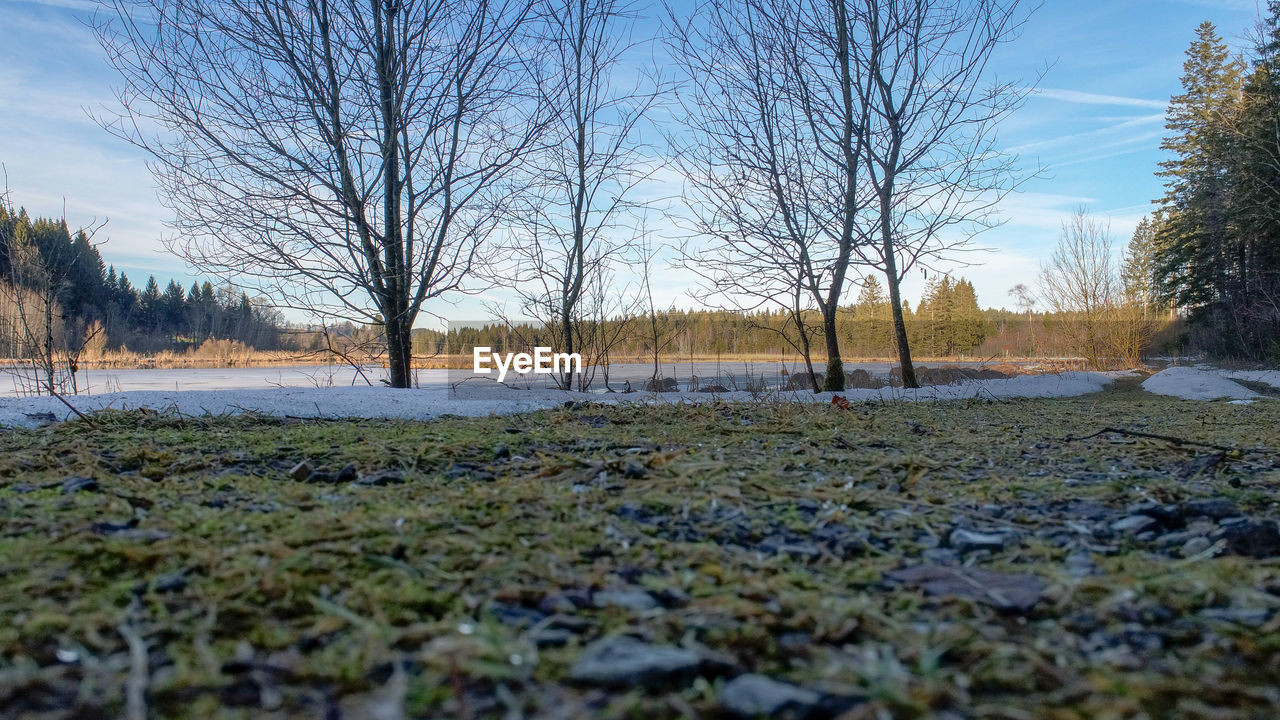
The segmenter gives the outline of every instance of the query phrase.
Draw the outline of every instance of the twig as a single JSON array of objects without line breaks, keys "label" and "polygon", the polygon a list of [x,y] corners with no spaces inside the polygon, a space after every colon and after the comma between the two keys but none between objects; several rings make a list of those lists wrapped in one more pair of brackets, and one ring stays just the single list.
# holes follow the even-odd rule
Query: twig
[{"label": "twig", "polygon": [[127,621],[118,625],[118,631],[127,643],[130,657],[130,669],[126,684],[125,715],[126,720],[148,720],[146,693],[149,683],[148,658],[146,644]]},{"label": "twig", "polygon": [[83,421],[92,425],[93,423],[88,416],[83,413],[76,408],[57,392],[50,388],[50,394],[61,402]]},{"label": "twig", "polygon": [[1225,446],[1185,439],[1179,437],[1106,427],[1094,433],[1084,436],[1063,438],[1063,442],[1081,441],[1094,438],[1109,433],[1149,439],[1159,440],[1182,446],[1193,446],[1206,448],[1228,453],[1276,454],[1280,454],[1280,450],[1268,448],[1242,448]]}]

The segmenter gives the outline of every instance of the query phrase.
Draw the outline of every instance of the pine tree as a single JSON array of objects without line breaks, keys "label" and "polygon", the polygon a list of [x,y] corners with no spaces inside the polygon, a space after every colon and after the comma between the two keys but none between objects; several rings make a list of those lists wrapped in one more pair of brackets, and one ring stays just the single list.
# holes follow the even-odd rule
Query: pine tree
[{"label": "pine tree", "polygon": [[871,275],[865,280],[854,307],[853,327],[850,336],[853,345],[863,357],[868,357],[892,354],[894,349],[892,331],[889,298],[875,275]]},{"label": "pine tree", "polygon": [[976,291],[971,281],[961,278],[954,286],[952,292],[952,311],[950,336],[954,344],[952,352],[969,353],[977,349],[986,337],[985,322],[976,297]]},{"label": "pine tree", "polygon": [[1122,286],[1125,298],[1128,303],[1141,310],[1145,319],[1155,309],[1157,301],[1155,223],[1145,216],[1138,224],[1123,256],[1121,272]]},{"label": "pine tree", "polygon": [[1241,65],[1232,56],[1211,22],[1204,22],[1197,30],[1197,38],[1187,51],[1181,80],[1183,93],[1172,98],[1166,115],[1166,127],[1170,134],[1160,146],[1174,157],[1161,163],[1160,175],[1166,179],[1166,194],[1161,201],[1163,221],[1156,230],[1157,275],[1163,296],[1185,306],[1203,306],[1229,295],[1227,266],[1232,255],[1230,235],[1231,205],[1226,179],[1231,160],[1231,146],[1223,119],[1233,116],[1241,89]]},{"label": "pine tree", "polygon": [[926,283],[923,296],[917,310],[918,321],[922,324],[920,328],[920,345],[929,355],[942,356],[953,354],[955,345],[953,316],[954,312],[954,287],[951,278],[945,274],[933,278]]},{"label": "pine tree", "polygon": [[1231,328],[1229,335],[1235,353],[1255,357],[1280,356],[1280,2],[1274,0],[1268,4],[1268,17],[1260,24],[1252,70],[1245,81],[1239,111],[1235,118],[1233,141],[1237,146],[1230,178],[1236,233],[1231,269],[1234,279],[1235,296],[1230,307],[1218,309],[1216,321]]},{"label": "pine tree", "polygon": [[158,330],[163,313],[161,305],[161,295],[158,284],[153,274],[148,279],[140,298],[141,321],[146,330],[153,333]]},{"label": "pine tree", "polygon": [[161,320],[164,332],[171,335],[182,334],[186,329],[186,295],[181,285],[175,280],[171,280],[166,287],[161,299],[160,305],[162,313]]}]

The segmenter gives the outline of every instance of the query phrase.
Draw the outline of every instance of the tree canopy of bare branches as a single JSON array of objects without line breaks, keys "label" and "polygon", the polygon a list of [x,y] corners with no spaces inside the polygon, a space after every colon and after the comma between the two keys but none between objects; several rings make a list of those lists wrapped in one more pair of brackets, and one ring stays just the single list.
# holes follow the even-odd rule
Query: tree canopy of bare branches
[{"label": "tree canopy of bare branches", "polygon": [[1063,334],[1072,340],[1091,367],[1100,368],[1115,364],[1131,367],[1138,363],[1150,334],[1150,323],[1141,304],[1126,299],[1116,256],[1114,241],[1108,224],[1090,216],[1082,207],[1063,223],[1062,233],[1050,257],[1043,265],[1040,276],[1040,295],[1059,321]]},{"label": "tree canopy of bare branches", "polygon": [[856,0],[864,34],[855,46],[858,63],[867,69],[859,91],[868,116],[866,141],[862,144],[864,172],[877,200],[869,242],[859,246],[864,261],[885,273],[904,387],[917,387],[903,314],[900,282],[914,267],[926,268],[967,248],[973,234],[994,225],[996,204],[1019,183],[1016,158],[998,149],[996,132],[999,122],[1022,104],[1031,87],[1017,81],[999,82],[989,77],[988,64],[994,49],[1018,36],[1028,16],[1020,0]]},{"label": "tree canopy of bare branches", "polygon": [[[644,49],[645,42],[633,38],[638,12],[636,4],[625,0],[547,0],[544,47],[547,72],[544,86],[550,118],[545,141],[524,163],[531,179],[519,202],[506,254],[511,262],[498,276],[514,283],[524,314],[545,324],[552,332],[554,345],[565,353],[579,352],[594,367],[606,354],[617,333],[607,333],[597,318],[633,311],[625,295],[610,286],[623,268],[633,265],[644,206],[633,197],[652,169],[651,153],[641,138],[642,124],[661,96],[659,82],[643,75],[634,83],[625,82],[623,59]],[[565,387],[569,378],[558,378]]]},{"label": "tree canopy of bare branches", "polygon": [[727,298],[748,310],[771,304],[801,313],[796,301],[821,312],[828,359],[827,390],[843,389],[844,372],[834,325],[859,233],[858,218],[869,198],[860,184],[859,165],[867,120],[860,103],[858,68],[855,64],[856,21],[845,2],[798,2],[779,0],[709,0],[689,19],[669,10],[672,46],[682,70],[681,104],[694,131],[686,138],[677,138],[675,155],[687,179],[697,232],[708,241],[685,252],[685,264],[706,281],[708,294]]},{"label": "tree canopy of bare branches", "polygon": [[768,304],[791,307],[797,291],[821,313],[828,360],[825,389],[842,389],[844,374],[835,327],[837,312],[852,265],[877,267],[887,278],[904,385],[916,386],[901,304],[900,281],[912,269],[925,268],[965,247],[973,233],[992,225],[995,204],[1017,184],[1016,159],[999,151],[994,130],[1025,98],[1029,88],[1019,83],[991,81],[987,66],[994,49],[1018,35],[1027,14],[1014,0],[709,0],[689,19],[669,10],[672,45],[683,71],[682,104],[693,130],[686,138],[676,137],[676,155],[686,176],[698,233],[708,239],[686,253],[686,264],[705,280],[707,294],[737,299],[746,309]]},{"label": "tree canopy of bare branches", "polygon": [[544,122],[535,69],[525,51],[536,14],[531,0],[229,0],[209,3],[180,0],[109,0],[114,17],[97,25],[99,38],[125,82],[118,94],[123,111],[103,118],[104,126],[150,153],[163,198],[176,214],[170,246],[197,268],[264,291],[286,306],[383,324],[392,386],[410,386],[411,328],[425,301],[459,289],[484,258],[482,245],[499,229],[517,189],[512,172],[538,141]]}]

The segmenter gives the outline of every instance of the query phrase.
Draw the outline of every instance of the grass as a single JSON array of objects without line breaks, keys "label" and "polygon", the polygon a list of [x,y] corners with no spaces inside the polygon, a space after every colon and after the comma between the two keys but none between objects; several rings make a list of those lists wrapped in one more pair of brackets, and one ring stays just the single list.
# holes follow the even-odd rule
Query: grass
[{"label": "grass", "polygon": [[[383,421],[287,422],[254,417],[181,419],[130,411],[0,436],[0,717],[119,717],[146,707],[153,717],[371,717],[393,705],[414,717],[716,717],[725,678],[708,675],[667,689],[605,691],[566,683],[566,671],[590,640],[617,632],[723,654],[735,667],[860,700],[847,717],[1133,718],[1144,717],[1267,718],[1280,697],[1280,562],[1211,551],[1185,558],[1153,539],[1118,535],[1090,541],[1095,574],[1073,576],[1066,561],[1082,520],[1071,510],[1087,500],[1120,519],[1130,504],[1222,497],[1252,517],[1274,519],[1280,474],[1272,449],[1280,445],[1280,403],[1195,403],[1152,397],[1131,387],[1073,399],[855,405],[849,410],[804,404],[578,407],[515,416],[416,423]],[[966,557],[985,569],[1034,575],[1045,583],[1044,599],[1027,614],[1003,614],[981,604],[884,583],[886,572],[919,562],[957,525],[1011,534],[1005,549]],[[664,606],[640,611],[563,602],[618,585],[648,589]],[[289,472],[303,458],[325,471],[351,465],[367,479],[382,470],[385,485],[297,481]],[[1109,426],[1234,448],[1231,452],[1116,434],[1071,440]],[[815,544],[817,553],[768,552],[770,538]],[[569,630],[563,644],[538,641],[549,625]],[[63,493],[72,477],[96,479],[96,486]],[[560,614],[544,619],[535,609],[560,602]]]}]

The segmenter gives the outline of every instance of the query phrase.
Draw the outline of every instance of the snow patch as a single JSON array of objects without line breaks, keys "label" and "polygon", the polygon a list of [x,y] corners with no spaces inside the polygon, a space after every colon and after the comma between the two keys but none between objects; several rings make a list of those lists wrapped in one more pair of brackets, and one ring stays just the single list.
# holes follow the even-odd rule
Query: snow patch
[{"label": "snow patch", "polygon": [[[452,393],[443,381],[414,390],[399,390],[382,387],[275,388],[177,391],[150,390],[67,397],[67,401],[86,414],[105,409],[148,409],[191,416],[235,414],[252,412],[281,417],[318,418],[379,418],[425,420],[447,415],[482,416],[518,413],[554,407],[573,400],[606,403],[705,402],[717,399],[746,402],[760,399],[828,403],[836,393],[780,392],[756,396],[746,392],[708,393],[673,392],[669,393],[589,394],[547,389],[515,389],[489,381],[463,383]],[[909,390],[900,388],[852,389],[839,394],[851,401],[939,401],[978,398],[996,399],[1066,397],[1097,392],[1122,373],[1068,372],[1059,374],[1029,375],[1003,379],[965,381],[958,384]],[[0,398],[0,426],[36,426],[52,417],[60,421],[75,417],[59,400],[49,397]]]},{"label": "snow patch", "polygon": [[1263,396],[1233,381],[1222,371],[1188,367],[1171,367],[1153,375],[1142,383],[1143,389],[1151,393],[1193,400],[1207,401],[1225,399],[1237,402],[1250,402]]},{"label": "snow patch", "polygon": [[1222,373],[1227,377],[1242,380],[1261,383],[1280,389],[1280,371],[1274,370],[1238,370]]}]

